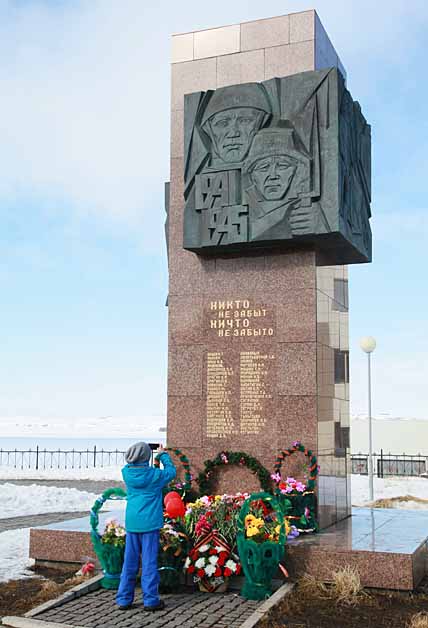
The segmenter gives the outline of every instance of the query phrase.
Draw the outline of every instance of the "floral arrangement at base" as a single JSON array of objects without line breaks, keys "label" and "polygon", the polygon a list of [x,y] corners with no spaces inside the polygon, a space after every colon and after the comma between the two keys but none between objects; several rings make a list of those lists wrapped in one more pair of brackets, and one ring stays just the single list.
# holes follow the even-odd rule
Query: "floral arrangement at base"
[{"label": "floral arrangement at base", "polygon": [[245,576],[245,582],[240,594],[247,599],[262,600],[269,596],[272,591],[272,579],[279,567],[284,555],[287,534],[285,516],[284,501],[266,492],[251,495],[244,503],[240,512],[238,520],[238,532],[237,539],[239,556]]},{"label": "floral arrangement at base", "polygon": [[[318,473],[319,469],[316,458],[312,451],[308,449],[299,441],[294,441],[291,447],[285,450],[281,451],[276,460],[274,472],[271,477],[275,484],[275,493],[279,496],[285,496],[291,503],[291,509],[287,516],[289,523],[294,525],[299,531],[305,533],[318,531],[317,514],[317,506],[315,490]],[[297,480],[292,477],[282,478],[281,473],[282,462],[288,457],[299,452],[303,453],[309,459],[308,473],[309,471],[309,477],[306,483]]]},{"label": "floral arrangement at base", "polygon": [[99,512],[106,501],[111,500],[121,500],[126,499],[126,492],[120,488],[110,488],[103,492],[101,496],[97,498],[91,510],[90,516],[91,536],[91,540],[96,554],[99,560],[103,570],[104,576],[100,583],[102,587],[108,589],[117,589],[119,585],[121,572],[124,558],[125,542],[126,535],[125,530],[116,520],[111,519],[107,521],[103,534],[100,534],[98,530],[99,520]]},{"label": "floral arrangement at base", "polygon": [[243,503],[248,496],[246,493],[239,493],[235,495],[218,495],[202,496],[194,502],[186,504],[185,525],[189,535],[196,541],[202,536],[216,529],[220,535],[224,538],[233,551],[236,545],[237,518]]},{"label": "floral arrangement at base", "polygon": [[238,557],[231,552],[231,548],[223,537],[216,531],[212,531],[202,537],[200,541],[193,547],[185,561],[184,567],[187,573],[192,575],[194,582],[198,583],[201,589],[208,592],[223,591],[227,585],[227,580],[230,576],[240,574],[241,568]]},{"label": "floral arrangement at base", "polygon": [[106,519],[106,523],[104,531],[101,537],[101,542],[104,544],[108,544],[116,547],[125,548],[126,531],[123,525],[122,525],[114,518]]},{"label": "floral arrangement at base", "polygon": [[158,558],[158,567],[160,575],[160,586],[161,592],[170,593],[178,590],[180,583],[180,575],[183,571],[185,559],[188,551],[189,541],[188,537],[182,525],[176,521],[165,522],[163,527],[160,531],[160,546]]}]

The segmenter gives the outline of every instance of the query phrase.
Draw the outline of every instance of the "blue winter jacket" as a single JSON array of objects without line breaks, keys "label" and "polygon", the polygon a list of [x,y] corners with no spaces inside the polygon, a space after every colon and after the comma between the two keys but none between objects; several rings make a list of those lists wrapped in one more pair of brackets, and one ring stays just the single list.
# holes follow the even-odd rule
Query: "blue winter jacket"
[{"label": "blue winter jacket", "polygon": [[150,466],[148,462],[139,464],[128,464],[122,470],[122,474],[127,490],[127,502],[125,522],[126,531],[139,533],[152,531],[163,527],[163,499],[162,490],[176,475],[176,469],[167,453],[163,452],[160,459],[164,468],[162,469]]}]

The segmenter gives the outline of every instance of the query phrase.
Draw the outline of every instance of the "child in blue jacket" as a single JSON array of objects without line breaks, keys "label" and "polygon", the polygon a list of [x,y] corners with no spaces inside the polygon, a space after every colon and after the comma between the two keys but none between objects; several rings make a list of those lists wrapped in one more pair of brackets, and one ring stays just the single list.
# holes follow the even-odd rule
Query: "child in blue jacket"
[{"label": "child in blue jacket", "polygon": [[138,442],[129,448],[126,455],[127,464],[122,470],[122,474],[127,490],[127,502],[125,522],[126,534],[125,556],[116,600],[120,610],[125,610],[130,608],[133,602],[137,574],[141,555],[142,561],[142,572],[141,585],[143,594],[144,610],[149,611],[162,610],[165,606],[158,593],[159,579],[158,564],[159,536],[160,530],[163,526],[163,500],[162,489],[176,476],[176,470],[169,455],[164,450],[162,446],[159,447],[163,469],[150,466],[151,450],[148,444],[143,442]]}]

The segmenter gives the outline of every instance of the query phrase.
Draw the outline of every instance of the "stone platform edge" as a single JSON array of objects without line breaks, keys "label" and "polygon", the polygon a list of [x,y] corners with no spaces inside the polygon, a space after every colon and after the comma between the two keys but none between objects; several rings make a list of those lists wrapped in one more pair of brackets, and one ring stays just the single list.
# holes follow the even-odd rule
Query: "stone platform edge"
[{"label": "stone platform edge", "polygon": [[[2,625],[11,628],[86,628],[83,626],[79,626],[68,624],[48,622],[36,619],[37,615],[55,607],[61,606],[72,600],[85,594],[100,588],[100,582],[104,575],[100,574],[86,582],[79,584],[57,598],[46,602],[36,607],[28,612],[23,616],[6,616],[1,619]],[[261,620],[265,618],[271,611],[275,607],[292,591],[295,585],[292,583],[285,583],[244,621],[240,628],[255,628]]]}]

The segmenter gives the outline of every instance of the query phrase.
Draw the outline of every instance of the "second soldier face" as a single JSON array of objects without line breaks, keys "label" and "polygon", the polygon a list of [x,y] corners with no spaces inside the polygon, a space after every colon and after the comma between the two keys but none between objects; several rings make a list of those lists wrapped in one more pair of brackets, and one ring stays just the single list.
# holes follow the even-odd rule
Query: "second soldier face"
[{"label": "second soldier face", "polygon": [[289,189],[297,168],[297,161],[291,157],[284,155],[278,156],[268,156],[257,161],[251,171],[251,178],[254,185],[265,200],[276,201],[283,199]]}]

